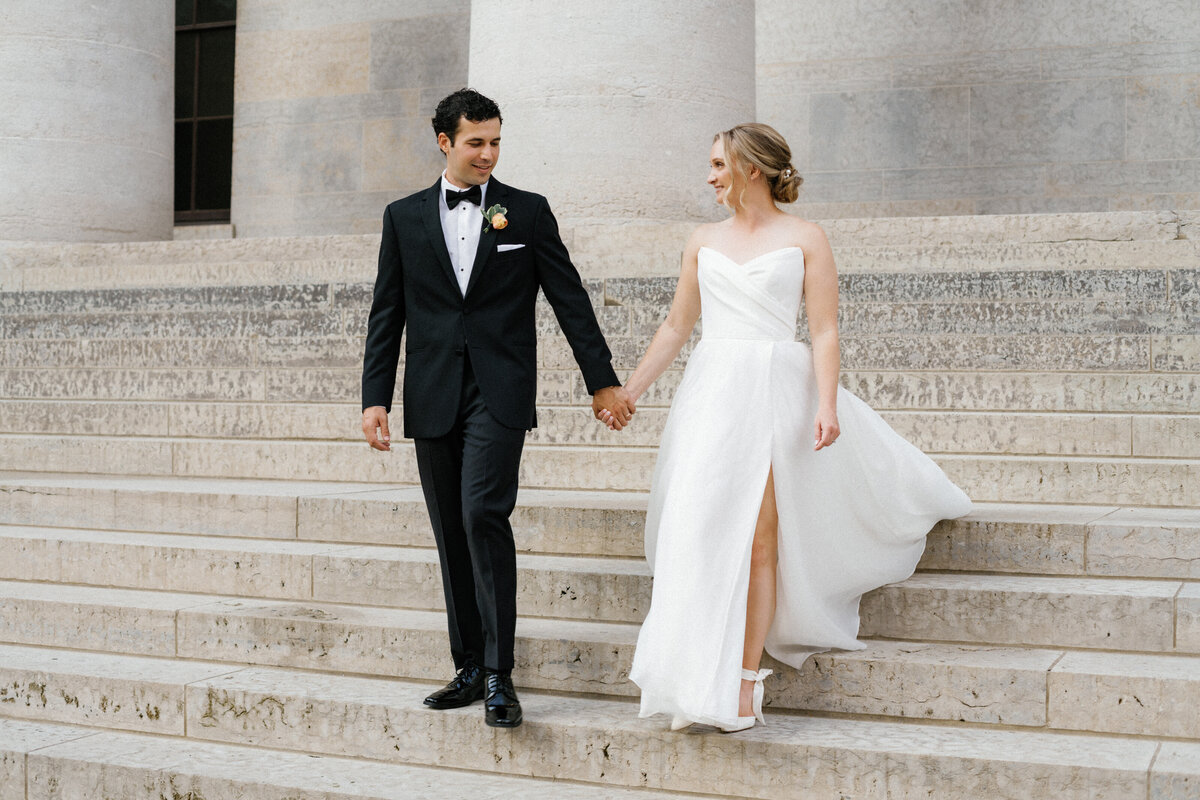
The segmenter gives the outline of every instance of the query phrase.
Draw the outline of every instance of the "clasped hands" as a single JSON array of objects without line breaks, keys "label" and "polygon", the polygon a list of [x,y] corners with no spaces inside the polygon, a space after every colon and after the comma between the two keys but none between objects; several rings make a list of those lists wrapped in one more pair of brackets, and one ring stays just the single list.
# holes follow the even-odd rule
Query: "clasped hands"
[{"label": "clasped hands", "polygon": [[621,431],[629,423],[636,409],[634,400],[629,391],[622,386],[612,386],[598,390],[593,394],[592,407],[595,418],[606,425],[611,430]]}]

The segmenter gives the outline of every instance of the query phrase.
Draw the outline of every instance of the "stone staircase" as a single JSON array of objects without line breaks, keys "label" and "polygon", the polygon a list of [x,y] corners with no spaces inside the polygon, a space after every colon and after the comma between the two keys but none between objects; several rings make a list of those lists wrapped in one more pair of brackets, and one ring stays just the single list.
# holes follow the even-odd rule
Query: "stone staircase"
[{"label": "stone staircase", "polygon": [[[730,737],[636,718],[636,689],[625,678],[651,589],[641,543],[648,480],[678,368],[644,398],[632,428],[614,435],[591,420],[569,352],[543,308],[539,428],[530,436],[514,527],[521,556],[517,669],[527,723],[513,732],[485,728],[479,708],[428,713],[419,700],[450,674],[436,558],[410,451],[370,452],[358,432],[358,370],[377,239],[367,236],[8,248],[0,254],[0,800],[46,798],[668,798],[1200,798],[1200,214],[1151,213],[835,221],[827,225],[841,270],[844,383],[932,456],[978,501],[975,514],[934,528],[917,576],[864,597],[861,651],[826,653],[768,679],[768,724]],[[630,257],[576,230],[570,242],[588,282],[620,370],[630,370],[665,312],[674,279],[621,277]],[[663,275],[676,269],[677,230],[641,236]]]}]

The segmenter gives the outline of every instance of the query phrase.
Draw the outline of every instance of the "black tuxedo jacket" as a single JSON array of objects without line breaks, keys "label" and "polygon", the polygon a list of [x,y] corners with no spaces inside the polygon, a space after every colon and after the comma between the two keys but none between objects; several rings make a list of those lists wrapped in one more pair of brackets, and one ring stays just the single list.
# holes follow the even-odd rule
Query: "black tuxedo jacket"
[{"label": "black tuxedo jacket", "polygon": [[[508,227],[482,232],[465,298],[461,292],[448,255],[439,216],[440,178],[432,187],[391,203],[385,210],[377,276],[367,331],[362,385],[363,407],[382,406],[391,410],[402,333],[407,325],[403,394],[404,436],[411,438],[436,438],[449,432],[457,416],[466,353],[488,410],[503,426],[526,430],[536,426],[537,361],[534,305],[540,287],[550,303],[581,370],[589,393],[619,383],[611,364],[611,354],[599,328],[587,293],[562,241],[545,197],[509,187],[492,178],[486,193],[486,204],[507,207]],[[525,245],[498,253],[498,244]]]}]

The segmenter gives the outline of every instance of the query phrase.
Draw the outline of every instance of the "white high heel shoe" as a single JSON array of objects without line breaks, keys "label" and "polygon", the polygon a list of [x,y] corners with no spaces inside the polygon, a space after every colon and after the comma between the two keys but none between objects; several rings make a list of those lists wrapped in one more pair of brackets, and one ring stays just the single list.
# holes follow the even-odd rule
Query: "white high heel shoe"
[{"label": "white high heel shoe", "polygon": [[762,705],[764,694],[763,680],[772,673],[772,670],[765,669],[755,672],[751,670],[743,669],[741,673],[742,680],[750,680],[755,682],[753,693],[752,708],[753,716],[739,716],[735,725],[727,727],[720,725],[720,730],[725,733],[732,733],[742,731],[753,727],[757,721],[766,724],[762,712]]}]

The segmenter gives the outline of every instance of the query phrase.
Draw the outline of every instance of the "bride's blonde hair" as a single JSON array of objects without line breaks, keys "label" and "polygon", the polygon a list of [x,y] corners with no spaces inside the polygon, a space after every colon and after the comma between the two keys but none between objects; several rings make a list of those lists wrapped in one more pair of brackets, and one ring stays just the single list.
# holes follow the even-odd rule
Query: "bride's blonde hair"
[{"label": "bride's blonde hair", "polygon": [[[784,137],[771,126],[761,123],[744,123],[714,135],[714,141],[721,140],[727,164],[743,181],[737,205],[741,204],[751,167],[757,167],[768,182],[772,198],[780,203],[793,203],[797,198],[799,188],[803,180],[791,163],[792,154]],[[722,203],[731,209],[735,207],[727,191]]]}]

